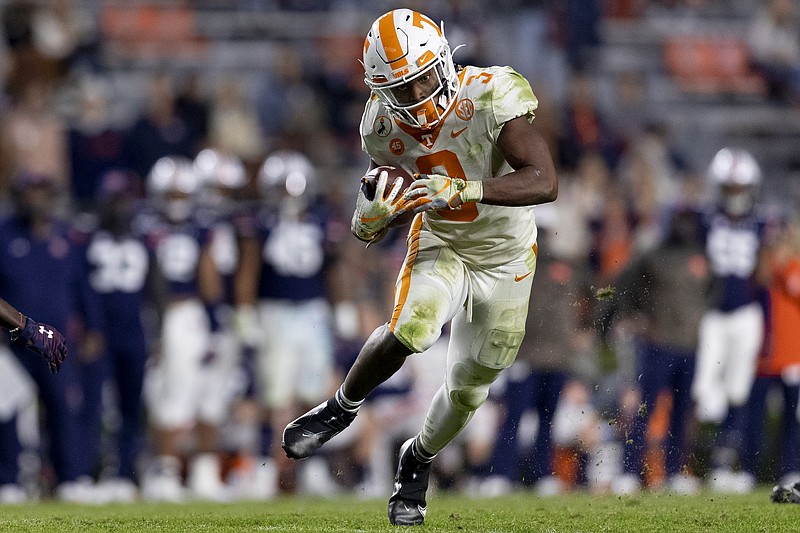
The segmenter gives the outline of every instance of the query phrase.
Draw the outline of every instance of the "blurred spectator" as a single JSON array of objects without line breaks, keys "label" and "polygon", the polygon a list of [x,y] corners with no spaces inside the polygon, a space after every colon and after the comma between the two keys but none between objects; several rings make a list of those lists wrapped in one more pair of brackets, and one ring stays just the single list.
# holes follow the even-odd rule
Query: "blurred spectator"
[{"label": "blurred spectator", "polygon": [[621,149],[600,110],[596,98],[593,78],[585,74],[575,74],[570,81],[569,90],[569,95],[563,114],[563,123],[561,135],[559,142],[559,163],[568,169],[574,168],[578,163],[583,155],[589,152],[597,152],[602,156],[608,166],[612,168],[616,165]]},{"label": "blurred spectator", "polygon": [[[776,472],[780,485],[790,485],[800,480],[800,456],[795,451],[800,443],[800,424],[798,420],[798,399],[800,395],[800,334],[797,329],[800,322],[800,222],[795,217],[787,228],[782,231],[777,241],[770,249],[763,269],[769,289],[767,315],[767,334],[763,356],[759,362],[759,371],[754,383],[748,408],[747,432],[743,448],[743,461],[749,463],[747,470],[757,473],[760,466],[764,466],[764,458],[772,456],[770,452],[777,452]],[[774,439],[764,439],[764,428],[768,407],[767,397],[773,389],[779,390],[783,401],[780,416],[780,430]]]},{"label": "blurred spectator", "polygon": [[635,323],[637,385],[640,398],[638,410],[625,434],[623,463],[624,475],[612,484],[612,489],[621,493],[636,491],[646,482],[651,481],[657,465],[647,463],[649,447],[648,423],[656,409],[660,394],[665,394],[669,401],[669,424],[666,433],[659,436],[654,448],[662,450],[669,489],[681,492],[694,492],[699,489],[699,480],[687,473],[687,431],[692,414],[691,383],[693,378],[698,337],[697,325],[706,307],[705,291],[709,278],[709,266],[702,249],[699,213],[686,208],[678,208],[670,216],[662,243],[655,249],[637,256],[618,276],[613,297],[601,302],[598,313],[604,321],[629,320]]},{"label": "blurred spectator", "polygon": [[259,122],[266,139],[267,149],[297,148],[296,141],[293,146],[283,146],[281,139],[301,138],[327,124],[324,116],[325,110],[315,94],[314,87],[307,79],[303,55],[296,47],[285,46],[279,49],[275,56],[276,65],[268,65],[263,72],[264,78],[257,100]]},{"label": "blurred spectator", "polygon": [[[4,251],[0,256],[0,291],[11,301],[26,301],[26,310],[65,333],[71,356],[64,362],[58,375],[54,375],[39,361],[33,360],[23,347],[12,347],[17,358],[36,384],[44,410],[45,437],[42,441],[55,474],[56,496],[62,500],[92,502],[95,495],[89,476],[92,472],[85,444],[86,435],[82,427],[83,394],[80,381],[81,366],[91,364],[103,356],[101,328],[102,320],[97,303],[88,289],[84,249],[66,223],[53,217],[53,203],[59,189],[56,179],[41,174],[25,173],[17,176],[12,190],[16,212],[1,223],[0,246]],[[0,469],[0,485],[18,484],[19,464],[16,458],[21,450],[16,428],[17,418],[14,416],[0,424],[0,440],[7,453]]]},{"label": "blurred spectator", "polygon": [[159,158],[173,155],[193,158],[197,138],[176,107],[176,96],[172,78],[168,73],[158,73],[151,78],[145,108],[132,127],[126,132],[124,149],[126,166],[136,172],[142,178],[146,177]]},{"label": "blurred spectator", "polygon": [[27,172],[50,176],[63,189],[68,189],[70,178],[67,151],[66,125],[53,109],[53,85],[44,81],[32,81],[21,88],[17,98],[13,99],[11,106],[4,118],[4,126],[0,132],[0,188],[7,193],[12,179],[22,172]]},{"label": "blurred spectator", "polygon": [[227,78],[218,88],[211,106],[210,114],[208,140],[211,146],[249,162],[260,162],[264,155],[264,135],[260,127],[255,109],[245,100],[240,82],[235,78]]},{"label": "blurred spectator", "polygon": [[591,53],[601,42],[599,28],[601,17],[601,2],[597,0],[570,0],[566,2],[560,2],[555,4],[557,26],[555,30],[557,38],[561,40],[570,65],[575,72],[581,72],[587,69],[593,60]]},{"label": "blurred spectator", "polygon": [[748,32],[748,41],[752,54],[752,59],[756,67],[764,76],[768,84],[770,95],[778,101],[800,104],[800,36],[795,15],[795,0],[770,0],[757,11]]},{"label": "blurred spectator", "polygon": [[121,170],[124,164],[123,155],[124,133],[111,125],[108,106],[110,97],[110,87],[100,80],[86,80],[80,87],[79,116],[68,132],[68,138],[71,174],[72,196],[78,209],[90,209],[100,190],[101,179],[111,170]]},{"label": "blurred spectator", "polygon": [[189,143],[192,153],[198,152],[204,144],[206,144],[209,126],[210,105],[202,89],[199,73],[191,72],[185,79],[175,98],[175,113],[184,123],[188,131]]}]

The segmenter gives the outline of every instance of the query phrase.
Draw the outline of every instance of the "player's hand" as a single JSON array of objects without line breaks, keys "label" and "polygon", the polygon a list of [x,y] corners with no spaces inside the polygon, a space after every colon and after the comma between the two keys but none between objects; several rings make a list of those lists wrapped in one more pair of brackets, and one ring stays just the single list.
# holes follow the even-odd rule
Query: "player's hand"
[{"label": "player's hand", "polygon": [[400,194],[403,186],[403,179],[399,177],[392,183],[389,193],[385,194],[388,184],[388,173],[384,171],[379,174],[376,184],[375,195],[372,201],[368,200],[364,194],[363,190],[360,190],[357,198],[356,207],[351,224],[352,231],[360,240],[371,241],[379,237],[393,219],[407,211],[404,196]]},{"label": "player's hand", "polygon": [[52,373],[57,373],[61,365],[67,356],[67,349],[64,337],[60,332],[51,326],[37,322],[29,317],[25,317],[25,325],[18,330],[11,333],[11,341],[22,345],[44,357],[48,364],[49,368]]},{"label": "player's hand", "polygon": [[480,201],[483,195],[482,181],[469,181],[459,178],[452,178],[448,176],[436,174],[422,174],[410,185],[403,197],[407,203],[406,210],[412,210],[416,213],[432,210],[446,210],[455,209],[464,203]]}]

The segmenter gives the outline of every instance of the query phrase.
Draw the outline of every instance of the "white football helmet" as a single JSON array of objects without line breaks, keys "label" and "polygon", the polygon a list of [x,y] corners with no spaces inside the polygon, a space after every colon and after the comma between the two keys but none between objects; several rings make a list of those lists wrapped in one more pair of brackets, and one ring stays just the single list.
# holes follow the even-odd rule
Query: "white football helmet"
[{"label": "white football helmet", "polygon": [[193,168],[200,179],[202,185],[199,202],[205,207],[221,217],[229,215],[236,209],[236,203],[241,192],[247,184],[247,175],[244,165],[240,159],[235,156],[208,148],[199,152],[193,163]]},{"label": "white football helmet", "polygon": [[712,160],[708,171],[708,175],[721,209],[730,216],[742,216],[750,212],[755,204],[762,178],[761,169],[754,157],[746,150],[726,147],[718,151]]},{"label": "white football helmet", "polygon": [[280,201],[281,197],[287,197],[297,198],[316,193],[316,171],[310,160],[304,155],[298,152],[290,150],[279,150],[267,157],[260,168],[258,176],[259,186],[263,199],[269,202],[275,200]]},{"label": "white football helmet", "polygon": [[170,220],[174,222],[182,222],[188,220],[194,211],[196,196],[201,186],[201,180],[195,171],[191,160],[182,156],[166,156],[157,160],[149,172],[147,179],[147,193],[157,208]]},{"label": "white football helmet", "polygon": [[193,168],[202,181],[204,186],[224,189],[237,190],[243,188],[247,183],[246,171],[242,162],[239,158],[213,149],[208,148],[199,152],[194,161]]},{"label": "white football helmet", "polygon": [[[398,120],[417,128],[430,129],[437,125],[455,102],[459,81],[448,42],[444,35],[443,27],[436,24],[427,16],[409,9],[396,9],[381,16],[373,24],[365,40],[363,52],[363,65],[365,69],[365,83]],[[393,90],[409,83],[428,73],[437,76],[437,88],[421,102],[406,103],[399,102]]]}]

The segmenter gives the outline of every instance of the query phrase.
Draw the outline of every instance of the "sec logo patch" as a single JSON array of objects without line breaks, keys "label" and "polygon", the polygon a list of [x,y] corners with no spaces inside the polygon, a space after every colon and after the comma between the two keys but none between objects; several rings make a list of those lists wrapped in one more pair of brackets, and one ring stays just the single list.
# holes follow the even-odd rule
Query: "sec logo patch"
[{"label": "sec logo patch", "polygon": [[397,155],[403,154],[405,149],[404,144],[401,139],[395,138],[389,142],[389,148],[392,154]]},{"label": "sec logo patch", "polygon": [[376,134],[381,137],[386,137],[391,133],[392,129],[392,125],[391,121],[388,116],[383,115],[379,115],[375,120],[373,124],[373,129]]},{"label": "sec logo patch", "polygon": [[456,114],[459,118],[465,121],[469,120],[473,117],[474,113],[474,104],[469,98],[465,98],[458,101],[455,108]]}]

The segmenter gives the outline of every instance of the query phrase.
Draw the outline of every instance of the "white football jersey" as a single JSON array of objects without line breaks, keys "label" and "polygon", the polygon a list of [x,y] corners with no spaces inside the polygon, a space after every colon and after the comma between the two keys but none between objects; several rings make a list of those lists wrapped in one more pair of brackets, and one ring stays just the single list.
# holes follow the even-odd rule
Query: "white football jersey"
[{"label": "white football jersey", "polygon": [[[411,173],[429,174],[434,173],[474,180],[487,180],[513,171],[496,144],[503,124],[522,115],[532,122],[538,101],[526,79],[509,67],[480,68],[468,66],[459,73],[460,85],[455,104],[437,127],[430,130],[421,130],[392,119],[386,107],[373,95],[367,102],[360,128],[363,149],[377,164],[401,167]],[[447,242],[465,262],[484,267],[497,266],[518,258],[534,245],[537,233],[533,207],[507,207],[478,204],[470,202],[453,211],[428,212],[424,214],[423,229],[428,229]]]}]

